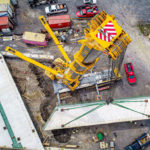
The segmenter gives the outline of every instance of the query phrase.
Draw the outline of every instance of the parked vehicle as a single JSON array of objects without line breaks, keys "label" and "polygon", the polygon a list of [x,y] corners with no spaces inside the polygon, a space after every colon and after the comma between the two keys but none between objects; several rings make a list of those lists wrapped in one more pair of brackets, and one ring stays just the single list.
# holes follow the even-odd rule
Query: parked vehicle
[{"label": "parked vehicle", "polygon": [[57,0],[28,0],[30,7],[32,7],[32,8],[38,5],[44,4],[48,4],[57,3],[59,1]]},{"label": "parked vehicle", "polygon": [[24,42],[24,43],[33,45],[46,46],[47,45],[46,36],[45,34],[38,33],[28,32],[24,32],[22,39]]},{"label": "parked vehicle", "polygon": [[60,3],[56,4],[53,4],[45,8],[45,11],[48,16],[53,14],[62,13],[67,13],[68,12],[68,8],[66,4],[67,3]]},{"label": "parked vehicle", "polygon": [[99,10],[97,6],[91,6],[93,7],[88,6],[84,8],[83,9],[76,12],[76,16],[79,17],[83,17],[81,18],[88,17],[92,17],[99,13]]},{"label": "parked vehicle", "polygon": [[13,17],[13,13],[9,5],[7,4],[0,4],[0,16],[9,16],[9,18],[12,18]]},{"label": "parked vehicle", "polygon": [[150,135],[146,133],[143,134],[134,142],[130,145],[125,148],[125,150],[142,150],[148,146],[149,144],[150,146]]},{"label": "parked vehicle", "polygon": [[54,29],[69,28],[71,27],[71,22],[70,15],[61,15],[57,16],[52,16],[48,17],[48,22],[51,28]]},{"label": "parked vehicle", "polygon": [[133,62],[124,64],[124,66],[127,77],[129,84],[133,84],[136,83],[136,78],[134,73],[134,69],[132,63]]},{"label": "parked vehicle", "polygon": [[95,5],[97,2],[97,0],[76,0],[76,6],[78,9],[85,8],[87,6]]},{"label": "parked vehicle", "polygon": [[3,33],[10,32],[12,32],[10,31],[14,28],[13,24],[13,21],[7,16],[3,16],[5,17],[0,17],[0,29]]}]

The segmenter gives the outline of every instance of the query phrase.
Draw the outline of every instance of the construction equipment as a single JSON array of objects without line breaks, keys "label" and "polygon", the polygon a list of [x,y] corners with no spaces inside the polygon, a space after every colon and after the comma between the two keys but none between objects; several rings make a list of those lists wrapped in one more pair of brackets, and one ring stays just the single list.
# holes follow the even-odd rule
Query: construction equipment
[{"label": "construction equipment", "polygon": [[83,74],[94,67],[94,65],[98,62],[99,58],[99,56],[103,53],[109,57],[114,62],[113,66],[113,70],[116,77],[116,78],[120,78],[120,72],[119,74],[120,66],[116,67],[116,62],[121,59],[121,61],[123,60],[122,55],[123,54],[124,54],[128,44],[132,41],[131,40],[127,33],[119,26],[113,15],[109,15],[104,11],[102,11],[102,12],[95,16],[88,24],[88,28],[84,29],[85,38],[81,40],[77,41],[82,45],[79,51],[77,51],[74,55],[74,59],[72,62],[54,34],[46,20],[43,16],[39,17],[40,21],[51,36],[58,48],[62,54],[65,60],[65,61],[59,58],[55,59],[53,63],[55,67],[48,67],[38,62],[23,55],[19,52],[9,47],[6,47],[6,51],[7,51],[17,56],[22,59],[31,63],[45,70],[46,75],[52,79],[52,80],[56,79],[60,81],[73,91],[77,88],[80,83],[81,78]]},{"label": "construction equipment", "polygon": [[134,142],[130,145],[124,148],[126,150],[138,150],[145,149],[149,144],[150,146],[150,135],[146,133],[142,134],[138,139],[135,140],[137,141]]}]

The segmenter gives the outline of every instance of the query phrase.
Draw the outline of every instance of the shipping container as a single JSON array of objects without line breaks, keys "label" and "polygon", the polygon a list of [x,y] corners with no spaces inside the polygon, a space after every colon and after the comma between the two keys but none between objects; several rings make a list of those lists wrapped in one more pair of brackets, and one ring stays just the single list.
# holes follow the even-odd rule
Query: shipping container
[{"label": "shipping container", "polygon": [[0,0],[0,5],[3,4],[8,4],[14,13],[14,8],[10,0]]},{"label": "shipping container", "polygon": [[30,44],[34,45],[45,46],[47,45],[46,36],[45,34],[38,33],[28,32],[24,32],[22,39],[26,44]]},{"label": "shipping container", "polygon": [[0,30],[5,29],[9,29],[7,28],[12,29],[14,28],[13,25],[12,21],[10,20],[8,16],[3,16],[5,17],[0,17]]},{"label": "shipping container", "polygon": [[48,17],[48,22],[51,28],[55,29],[59,28],[57,29],[62,28],[70,28],[71,26],[71,22],[70,15],[61,15],[59,16],[54,16]]},{"label": "shipping container", "polygon": [[0,4],[0,12],[1,14],[5,12],[6,13],[7,12],[8,13],[10,18],[14,17],[13,16],[13,13],[9,5],[7,4]]}]

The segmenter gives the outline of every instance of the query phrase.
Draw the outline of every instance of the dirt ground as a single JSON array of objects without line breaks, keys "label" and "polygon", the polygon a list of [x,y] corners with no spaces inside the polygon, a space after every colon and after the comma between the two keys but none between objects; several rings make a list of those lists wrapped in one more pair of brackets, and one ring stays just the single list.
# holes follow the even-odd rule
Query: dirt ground
[{"label": "dirt ground", "polygon": [[[140,121],[136,123],[126,123],[112,124],[89,127],[74,129],[70,130],[66,132],[64,131],[60,132],[61,135],[55,132],[55,136],[50,132],[41,132],[41,128],[44,124],[52,110],[57,104],[57,98],[53,91],[52,82],[44,75],[44,71],[18,59],[6,59],[9,67],[12,73],[12,75],[28,109],[30,112],[31,117],[38,130],[42,140],[43,140],[42,135],[50,137],[50,143],[54,146],[59,145],[63,145],[57,141],[67,142],[64,144],[75,144],[80,146],[84,150],[99,150],[99,143],[94,143],[92,138],[98,131],[102,131],[105,135],[105,141],[109,142],[110,140],[114,140],[115,144],[116,150],[121,150],[133,141],[144,132],[148,132],[150,125],[150,121]],[[137,79],[137,83],[135,86],[131,86],[128,84],[124,70],[122,66],[121,72],[123,77],[122,84],[117,84],[115,87],[114,98],[119,98],[141,96],[148,96],[150,92],[150,75],[149,77],[150,69],[150,50],[149,52],[150,43],[149,39],[141,33],[137,25],[139,21],[149,21],[150,9],[150,0],[107,0],[98,0],[98,5],[100,10],[104,10],[109,14],[113,13],[120,25],[122,24],[123,29],[129,34],[133,42],[128,46],[123,63],[132,62],[134,67]],[[37,16],[45,15],[44,10],[44,6],[39,6],[33,9],[29,8],[27,0],[19,1],[19,7],[17,10],[17,26],[14,32],[20,34],[26,31],[40,32],[40,29],[44,29],[43,28]],[[56,58],[61,56],[59,51],[52,41],[50,41],[48,47],[44,48],[27,46],[21,40],[17,41],[13,41],[5,42],[1,41],[0,50],[3,51],[6,45],[8,45],[22,52],[38,53],[45,54],[54,55]],[[76,103],[76,100],[81,102],[86,101],[95,100],[95,90],[91,91],[81,91],[77,93],[72,93],[73,98],[72,103]],[[64,48],[73,59],[73,55],[81,46],[75,42],[71,42],[64,45]],[[71,17],[75,18],[76,7],[72,4],[75,0],[63,0],[60,2],[66,2],[68,6]],[[103,68],[107,67],[107,58],[103,56],[97,64],[94,70],[99,71]],[[110,92],[101,92],[102,98]],[[74,20],[74,24],[82,21],[85,25],[87,21],[83,21]],[[69,139],[69,141],[63,141],[63,139]],[[64,103],[68,103],[69,99]],[[148,147],[147,150],[150,150]],[[54,140],[57,139],[58,141]]]}]

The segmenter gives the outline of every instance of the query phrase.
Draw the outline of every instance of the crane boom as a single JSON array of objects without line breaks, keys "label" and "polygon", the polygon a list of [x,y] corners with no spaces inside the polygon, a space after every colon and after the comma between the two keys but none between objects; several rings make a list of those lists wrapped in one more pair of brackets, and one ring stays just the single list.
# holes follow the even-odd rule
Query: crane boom
[{"label": "crane boom", "polygon": [[30,62],[30,63],[35,65],[43,69],[44,70],[49,72],[53,74],[54,75],[58,76],[62,76],[63,79],[63,76],[61,75],[55,70],[50,67],[48,67],[32,59],[27,57],[21,53],[17,51],[16,50],[11,48],[12,47],[7,46],[5,49],[5,50],[14,55],[15,55],[20,58],[28,62]]},{"label": "crane boom", "polygon": [[41,22],[47,31],[51,36],[58,48],[62,54],[67,63],[71,63],[71,61],[69,57],[59,42],[52,30],[46,20],[43,16],[40,16],[39,18]]}]

